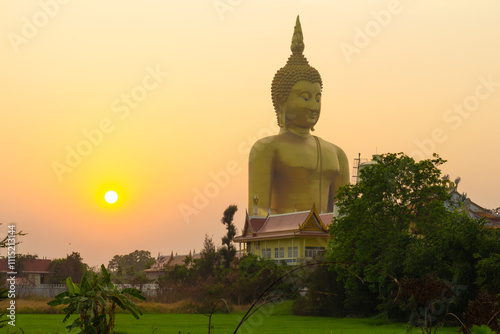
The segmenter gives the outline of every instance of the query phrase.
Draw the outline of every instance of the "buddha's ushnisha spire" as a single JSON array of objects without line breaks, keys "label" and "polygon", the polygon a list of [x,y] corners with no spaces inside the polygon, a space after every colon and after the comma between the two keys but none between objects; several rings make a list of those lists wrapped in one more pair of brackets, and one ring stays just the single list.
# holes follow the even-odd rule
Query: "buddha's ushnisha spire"
[{"label": "buddha's ushnisha spire", "polygon": [[303,40],[303,35],[299,17],[299,15],[298,14],[296,21],[295,27],[294,28],[294,32],[292,38],[291,49],[292,53],[299,53],[301,54],[304,50],[305,46]]}]

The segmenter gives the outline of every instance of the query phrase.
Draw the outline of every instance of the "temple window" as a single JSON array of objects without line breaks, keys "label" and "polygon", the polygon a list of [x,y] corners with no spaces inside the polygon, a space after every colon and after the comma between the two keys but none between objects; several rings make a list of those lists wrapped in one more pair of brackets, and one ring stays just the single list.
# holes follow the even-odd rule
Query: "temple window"
[{"label": "temple window", "polygon": [[318,254],[322,254],[325,250],[325,248],[323,247],[305,247],[305,257],[307,258],[311,258],[317,256]]}]

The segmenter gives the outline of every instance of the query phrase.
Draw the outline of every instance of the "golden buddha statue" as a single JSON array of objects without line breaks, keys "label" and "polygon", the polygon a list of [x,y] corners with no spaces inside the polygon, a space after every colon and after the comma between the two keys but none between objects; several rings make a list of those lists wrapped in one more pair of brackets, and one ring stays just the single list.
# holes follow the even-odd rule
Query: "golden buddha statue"
[{"label": "golden buddha statue", "polygon": [[349,183],[348,160],[342,149],[311,134],[320,116],[322,83],[320,75],[317,70],[310,66],[303,54],[304,46],[299,17],[297,17],[291,47],[292,54],[284,67],[277,71],[272,82],[272,99],[280,128],[278,135],[263,138],[256,142],[251,149],[249,161],[249,188],[248,205],[250,216],[260,216],[310,210],[314,204],[319,212],[333,212],[334,197],[338,188]]}]

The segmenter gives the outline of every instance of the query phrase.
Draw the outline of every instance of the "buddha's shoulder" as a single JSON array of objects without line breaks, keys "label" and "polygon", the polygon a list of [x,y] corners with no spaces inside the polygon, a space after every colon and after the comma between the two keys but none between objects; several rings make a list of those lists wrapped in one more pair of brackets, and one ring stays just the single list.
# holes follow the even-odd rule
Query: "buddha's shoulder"
[{"label": "buddha's shoulder", "polygon": [[259,139],[252,147],[252,150],[258,150],[260,151],[266,149],[272,149],[278,146],[282,143],[283,143],[283,138],[279,135],[273,135],[275,136],[270,136]]},{"label": "buddha's shoulder", "polygon": [[342,148],[341,148],[335,144],[334,144],[330,142],[326,141],[319,137],[317,137],[323,150],[324,151],[329,152],[336,155],[340,158],[346,158],[346,155]]},{"label": "buddha's shoulder", "polygon": [[284,132],[279,134],[262,138],[257,141],[253,146],[253,148],[260,149],[272,149],[276,148],[277,149],[281,148],[285,146],[294,145],[300,146],[306,144],[306,140],[296,135],[292,134],[288,132]]}]

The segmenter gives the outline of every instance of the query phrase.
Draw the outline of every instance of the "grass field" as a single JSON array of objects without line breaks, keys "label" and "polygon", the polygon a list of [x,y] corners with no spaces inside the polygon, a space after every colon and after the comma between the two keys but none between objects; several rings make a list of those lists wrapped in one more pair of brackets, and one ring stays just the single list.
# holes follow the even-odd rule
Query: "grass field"
[{"label": "grass field", "polygon": [[[265,306],[253,316],[239,329],[238,334],[250,334],[254,333],[265,334],[279,334],[283,333],[298,334],[402,334],[410,333],[415,334],[422,333],[416,328],[408,328],[407,324],[391,323],[381,319],[360,319],[348,318],[342,319],[319,317],[304,317],[291,315],[291,301],[279,304]],[[145,313],[138,321],[128,314],[116,314],[116,334],[179,334],[204,334],[208,333],[208,317],[201,314],[168,313],[180,309],[182,305],[173,305],[150,303],[144,303],[141,307]],[[63,325],[64,314],[40,314],[52,309],[46,309],[46,301],[29,300],[19,304],[24,305],[16,315],[16,327],[9,326],[1,333],[23,333],[18,329],[22,328],[25,334],[42,334],[67,333],[65,326],[70,324],[71,320]],[[240,310],[229,314],[216,313],[212,317],[212,334],[232,334],[244,313]],[[458,329],[452,328],[439,329],[438,334],[456,334]]]},{"label": "grass field", "polygon": [[[367,319],[337,319],[317,317],[308,317],[276,315],[268,316],[256,314],[237,332],[243,334],[257,333],[268,334],[280,334],[284,333],[297,334],[359,334],[363,333],[372,334],[402,334],[409,333],[416,334],[420,331],[413,327],[409,332],[405,324],[391,324],[381,320]],[[208,317],[198,314],[146,314],[138,320],[129,315],[118,313],[116,321],[116,334],[137,334],[141,333],[170,334],[186,333],[195,334],[208,334]],[[20,314],[16,319],[16,329],[22,328],[26,334],[67,333],[62,322],[63,315]],[[212,316],[213,334],[233,333],[242,314],[216,314]],[[456,334],[458,330],[451,328],[439,329],[438,334]],[[22,333],[9,326],[7,333]]]},{"label": "grass field", "polygon": [[[297,334],[402,334],[410,333],[416,334],[421,332],[416,328],[410,328],[405,324],[391,323],[377,319],[358,319],[350,318],[342,319],[318,317],[306,317],[287,315],[267,315],[263,313],[257,313],[244,324],[237,333],[244,334],[257,333],[268,334],[280,334],[284,333]],[[127,314],[117,314],[116,319],[116,334],[135,334],[144,333],[165,334],[169,333],[174,334],[182,333],[199,334],[208,334],[208,317],[200,314],[145,314],[138,320]],[[19,314],[16,318],[16,327],[8,326],[6,333],[20,333],[19,328],[23,329],[25,334],[40,334],[67,333],[65,326],[70,323],[62,324],[63,315],[57,314]],[[232,314],[213,314],[212,319],[212,333],[217,334],[233,333],[244,313],[234,313]],[[458,331],[453,328],[444,328],[437,331],[441,334],[454,334]]]}]

